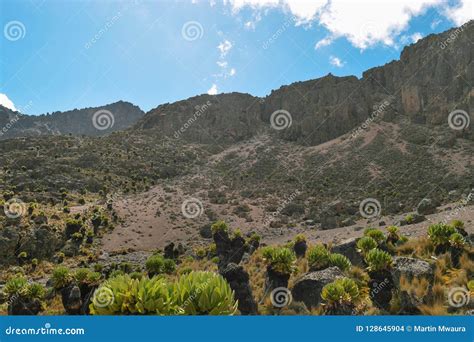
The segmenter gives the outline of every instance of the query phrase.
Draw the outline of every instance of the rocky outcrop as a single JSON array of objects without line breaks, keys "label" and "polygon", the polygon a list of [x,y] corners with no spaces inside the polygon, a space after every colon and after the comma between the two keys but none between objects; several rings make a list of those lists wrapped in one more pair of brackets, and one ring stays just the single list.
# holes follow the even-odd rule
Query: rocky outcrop
[{"label": "rocky outcrop", "polygon": [[315,307],[321,303],[321,291],[324,286],[333,281],[344,276],[343,272],[337,267],[331,267],[323,270],[307,273],[297,280],[296,280],[292,290],[293,300],[302,302],[309,308]]},{"label": "rocky outcrop", "polygon": [[[0,130],[0,139],[46,135],[56,135],[60,134],[65,135],[71,134],[77,136],[83,135],[90,136],[102,136],[118,130],[124,130],[134,124],[145,114],[140,108],[128,102],[121,101],[104,106],[79,109],[63,112],[55,112],[51,114],[41,115],[36,116],[12,111],[0,105],[0,128],[6,127],[8,129]],[[100,113],[94,117],[94,113]],[[97,130],[96,126],[102,128]]]}]

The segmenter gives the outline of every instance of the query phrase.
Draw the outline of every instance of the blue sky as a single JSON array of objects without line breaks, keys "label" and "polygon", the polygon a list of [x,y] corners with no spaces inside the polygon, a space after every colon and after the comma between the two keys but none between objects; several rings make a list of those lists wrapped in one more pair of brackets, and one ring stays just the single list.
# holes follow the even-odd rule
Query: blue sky
[{"label": "blue sky", "polygon": [[241,92],[264,96],[282,85],[323,76],[327,74],[360,76],[364,70],[397,59],[403,47],[422,37],[460,25],[473,17],[472,1],[466,0],[449,1],[431,0],[366,1],[332,0],[299,0],[155,1],[133,0],[129,1],[31,0],[0,0],[0,23],[3,34],[0,38],[0,103],[30,114],[36,114],[102,105],[120,100],[130,101],[147,111],[163,103],[171,102],[204,93]]}]

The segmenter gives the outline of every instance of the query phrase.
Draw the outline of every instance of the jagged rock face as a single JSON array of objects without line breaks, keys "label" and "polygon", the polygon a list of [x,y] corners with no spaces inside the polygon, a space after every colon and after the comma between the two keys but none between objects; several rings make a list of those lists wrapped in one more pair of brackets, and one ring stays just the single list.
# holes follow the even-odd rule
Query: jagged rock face
[{"label": "jagged rock face", "polygon": [[403,276],[410,280],[414,278],[424,278],[430,281],[432,281],[434,274],[433,266],[429,263],[425,261],[413,258],[407,257],[395,257],[392,269],[392,276],[396,286],[399,286],[401,276]]},{"label": "jagged rock face", "polygon": [[[0,139],[45,135],[70,134],[77,136],[83,135],[90,136],[102,136],[118,130],[123,130],[135,124],[145,113],[138,107],[126,102],[120,101],[105,106],[81,109],[77,109],[65,112],[56,112],[49,115],[32,116],[22,113],[14,112],[0,105]],[[94,114],[102,110],[112,113],[112,117],[108,114],[100,114],[94,117]]]},{"label": "jagged rock face", "polygon": [[[262,131],[274,132],[284,139],[306,145],[316,145],[347,133],[369,118],[375,116],[389,121],[401,115],[407,117],[414,123],[434,125],[446,124],[449,113],[458,107],[470,113],[474,108],[474,92],[470,86],[474,81],[474,73],[472,40],[474,36],[474,20],[462,26],[438,35],[431,35],[404,49],[399,60],[365,71],[361,79],[354,77],[337,77],[330,74],[322,78],[284,86],[262,99],[236,93],[212,96],[204,95],[171,104],[165,104],[151,111],[135,127],[141,129],[155,128],[163,135],[201,143],[234,142],[249,138]],[[291,126],[280,131],[272,130],[270,120],[273,112],[282,109],[288,111],[292,120]],[[466,136],[473,138],[472,124]]]},{"label": "jagged rock face", "polygon": [[141,129],[155,128],[160,135],[176,139],[182,138],[188,141],[215,144],[240,141],[251,137],[257,133],[263,125],[259,117],[261,104],[259,99],[247,94],[232,93],[215,96],[203,95],[170,104],[164,104],[152,110],[137,124],[136,128]]}]

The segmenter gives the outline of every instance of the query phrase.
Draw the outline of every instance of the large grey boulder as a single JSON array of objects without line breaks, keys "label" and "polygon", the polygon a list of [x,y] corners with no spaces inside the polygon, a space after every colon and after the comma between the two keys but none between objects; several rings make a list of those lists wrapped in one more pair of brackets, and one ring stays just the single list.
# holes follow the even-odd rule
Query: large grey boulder
[{"label": "large grey boulder", "polygon": [[425,261],[419,259],[407,257],[393,257],[393,266],[391,271],[394,283],[398,287],[400,283],[401,276],[407,277],[406,278],[411,281],[414,278],[425,278],[430,282],[433,280],[434,274],[433,266],[429,263]]},{"label": "large grey boulder", "polygon": [[294,300],[303,302],[307,308],[311,308],[320,304],[321,300],[321,291],[324,286],[333,281],[344,276],[343,272],[337,267],[331,267],[323,270],[307,273],[297,280],[296,281],[292,290],[292,295]]}]

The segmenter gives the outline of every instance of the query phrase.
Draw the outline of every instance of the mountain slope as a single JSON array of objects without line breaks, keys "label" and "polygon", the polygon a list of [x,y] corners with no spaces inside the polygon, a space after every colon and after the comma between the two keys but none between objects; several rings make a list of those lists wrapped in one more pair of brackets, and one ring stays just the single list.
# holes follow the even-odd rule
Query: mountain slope
[{"label": "mountain slope", "polygon": [[12,111],[0,105],[0,128],[0,139],[5,139],[18,137],[47,135],[70,134],[74,135],[101,136],[115,131],[127,129],[145,114],[139,107],[127,102],[120,101],[105,106],[71,110],[66,112],[57,112],[47,115],[34,116]]}]

